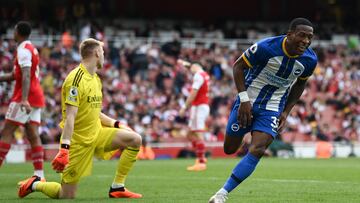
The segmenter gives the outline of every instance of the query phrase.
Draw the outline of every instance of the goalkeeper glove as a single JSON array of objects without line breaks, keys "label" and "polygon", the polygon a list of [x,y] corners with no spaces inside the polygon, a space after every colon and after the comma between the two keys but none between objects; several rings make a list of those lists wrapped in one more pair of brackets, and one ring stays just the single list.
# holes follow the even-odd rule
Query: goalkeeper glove
[{"label": "goalkeeper glove", "polygon": [[66,144],[61,144],[61,148],[55,158],[53,159],[52,164],[52,168],[57,172],[62,172],[65,168],[66,166],[69,162],[69,151],[70,145]]}]

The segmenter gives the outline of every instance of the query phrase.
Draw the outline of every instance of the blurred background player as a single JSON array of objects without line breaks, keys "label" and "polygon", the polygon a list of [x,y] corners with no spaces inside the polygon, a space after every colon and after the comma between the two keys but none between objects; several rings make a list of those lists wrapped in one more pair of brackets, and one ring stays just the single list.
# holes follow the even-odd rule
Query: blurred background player
[{"label": "blurred background player", "polygon": [[81,42],[80,47],[81,61],[80,65],[69,73],[64,82],[62,88],[62,113],[63,118],[60,125],[63,129],[60,145],[60,150],[52,162],[53,169],[62,173],[61,180],[61,184],[54,182],[41,182],[39,176],[33,176],[21,185],[18,192],[18,196],[22,198],[34,191],[39,191],[52,198],[75,198],[78,183],[82,177],[89,175],[92,169],[92,164],[94,155],[102,159],[109,159],[118,149],[123,149],[117,168],[114,180],[110,188],[109,197],[114,198],[142,198],[141,194],[131,192],[125,188],[125,180],[136,159],[141,143],[141,137],[128,127],[120,125],[119,122],[101,113],[103,96],[101,80],[95,72],[103,67],[104,57],[103,43],[97,40],[89,38]]},{"label": "blurred background player", "polygon": [[196,160],[194,165],[187,167],[187,170],[192,171],[201,171],[206,170],[205,147],[205,145],[203,133],[205,132],[206,128],[205,122],[210,113],[209,102],[209,86],[210,78],[208,74],[203,70],[202,66],[198,63],[190,63],[186,61],[182,60],[178,60],[178,63],[189,69],[193,75],[193,79],[191,92],[182,108],[180,109],[179,116],[184,117],[186,111],[190,106],[191,108],[189,124],[190,131],[188,134],[188,138],[191,142],[196,154]]},{"label": "blurred background player", "polygon": [[44,179],[43,164],[43,159],[44,153],[41,141],[38,133],[41,120],[41,108],[45,106],[43,91],[40,85],[39,78],[39,55],[37,50],[33,44],[28,39],[31,32],[31,27],[29,23],[21,21],[16,24],[14,32],[14,38],[18,45],[15,56],[14,67],[13,72],[0,76],[0,81],[11,81],[15,80],[15,86],[13,95],[5,119],[5,124],[0,136],[0,167],[3,162],[10,148],[14,133],[18,126],[24,126],[26,134],[31,146],[32,158],[34,169],[34,175],[38,176]]},{"label": "blurred background player", "polygon": [[313,50],[309,48],[313,35],[313,28],[312,24],[309,20],[302,18],[295,18],[290,24],[287,35],[278,36],[264,39],[248,48],[234,64],[233,75],[237,90],[239,93],[233,105],[229,118],[226,131],[226,137],[224,143],[224,152],[231,155],[237,151],[245,134],[251,132],[252,138],[248,152],[233,170],[231,175],[220,190],[213,196],[209,200],[210,203],[222,203],[226,201],[228,193],[234,189],[254,171],[257,164],[267,148],[284,125],[287,117],[305,89],[307,79],[312,75],[317,63],[317,57]]}]

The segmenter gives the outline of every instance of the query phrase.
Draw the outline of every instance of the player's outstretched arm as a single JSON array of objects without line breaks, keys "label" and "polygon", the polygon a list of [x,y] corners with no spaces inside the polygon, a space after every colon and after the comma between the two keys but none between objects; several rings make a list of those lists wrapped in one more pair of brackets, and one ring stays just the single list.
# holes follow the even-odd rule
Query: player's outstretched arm
[{"label": "player's outstretched arm", "polygon": [[65,168],[66,166],[69,162],[69,152],[72,134],[73,134],[74,128],[75,117],[76,117],[78,111],[78,107],[66,104],[66,115],[65,122],[63,130],[62,137],[60,145],[60,149],[58,153],[52,162],[52,166],[55,171],[58,172],[62,172]]},{"label": "player's outstretched arm", "polygon": [[240,99],[241,103],[239,108],[238,111],[238,116],[239,126],[243,128],[244,128],[251,125],[252,119],[252,109],[250,101],[247,92],[246,93],[245,80],[244,69],[249,67],[246,63],[243,58],[245,56],[241,56],[235,63],[233,67],[233,76],[236,87],[239,94]]},{"label": "player's outstretched arm", "polygon": [[284,110],[281,115],[280,117],[279,126],[279,131],[280,133],[285,125],[287,116],[288,116],[292,109],[299,99],[305,89],[307,80],[297,79],[297,80],[291,88],[286,104]]},{"label": "player's outstretched arm", "polygon": [[6,82],[13,81],[15,79],[14,74],[14,72],[10,72],[12,73],[7,73],[0,76],[0,82]]}]

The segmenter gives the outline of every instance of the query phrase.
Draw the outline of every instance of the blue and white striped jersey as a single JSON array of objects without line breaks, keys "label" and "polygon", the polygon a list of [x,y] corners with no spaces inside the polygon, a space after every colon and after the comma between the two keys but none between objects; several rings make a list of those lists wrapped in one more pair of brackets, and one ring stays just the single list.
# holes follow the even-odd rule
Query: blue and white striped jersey
[{"label": "blue and white striped jersey", "polygon": [[307,48],[305,52],[300,56],[290,56],[285,49],[285,45],[286,35],[262,39],[247,49],[241,56],[250,68],[245,70],[245,76],[247,92],[254,109],[264,109],[272,111],[282,112],[284,108],[289,91],[296,79],[305,80],[313,73],[317,63],[317,56],[311,48]]}]

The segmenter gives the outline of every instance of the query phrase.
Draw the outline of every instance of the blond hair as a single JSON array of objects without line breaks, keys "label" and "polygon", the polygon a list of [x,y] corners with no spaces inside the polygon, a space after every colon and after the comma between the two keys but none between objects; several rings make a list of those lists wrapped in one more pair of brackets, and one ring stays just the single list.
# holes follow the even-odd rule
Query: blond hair
[{"label": "blond hair", "polygon": [[98,40],[91,38],[89,38],[84,40],[80,43],[79,50],[80,54],[83,60],[89,57],[94,53],[94,49],[98,47],[103,46],[104,43]]}]

